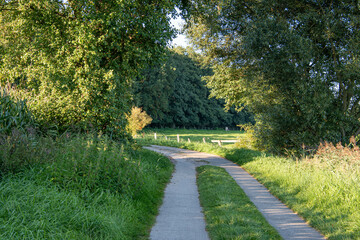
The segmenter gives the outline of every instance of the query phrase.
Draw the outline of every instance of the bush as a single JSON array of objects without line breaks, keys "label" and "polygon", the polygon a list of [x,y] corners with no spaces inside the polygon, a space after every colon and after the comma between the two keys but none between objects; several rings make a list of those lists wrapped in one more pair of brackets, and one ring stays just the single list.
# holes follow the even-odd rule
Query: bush
[{"label": "bush", "polygon": [[50,137],[37,136],[30,134],[26,134],[14,129],[10,135],[2,135],[0,139],[0,174],[15,173],[23,170],[29,167],[35,167],[39,166],[41,169],[40,179],[47,181],[49,180],[61,188],[76,191],[81,191],[86,189],[92,192],[97,189],[101,189],[116,193],[124,193],[135,196],[139,191],[142,182],[141,173],[139,169],[139,162],[131,156],[132,150],[117,143],[111,140],[107,136],[89,135],[85,135],[73,136],[69,133],[54,139]]},{"label": "bush", "polygon": [[130,114],[126,116],[127,120],[128,120],[128,124],[127,128],[130,133],[134,136],[136,135],[138,131],[142,130],[144,127],[152,122],[152,118],[144,111],[142,111],[142,108],[134,107],[133,107]]}]

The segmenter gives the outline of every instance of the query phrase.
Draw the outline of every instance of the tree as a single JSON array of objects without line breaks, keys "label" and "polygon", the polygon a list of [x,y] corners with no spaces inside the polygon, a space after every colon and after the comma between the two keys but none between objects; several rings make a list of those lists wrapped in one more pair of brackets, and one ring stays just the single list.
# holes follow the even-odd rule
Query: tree
[{"label": "tree", "polygon": [[82,127],[89,126],[106,131],[117,131],[120,135],[124,133],[126,124],[125,113],[130,110],[131,102],[131,97],[129,89],[131,82],[142,68],[150,62],[155,62],[162,57],[168,42],[174,34],[174,30],[170,27],[170,15],[175,13],[176,1],[164,0],[151,1],[147,0],[124,1],[118,0],[70,0],[66,1],[58,0],[1,0],[0,5],[0,85],[10,83],[18,89],[27,98],[31,109],[38,120],[45,124],[54,124],[62,128],[74,125]]},{"label": "tree", "polygon": [[239,124],[253,121],[251,114],[246,111],[238,113],[231,109],[227,112],[223,111],[224,102],[213,98],[209,100],[209,92],[201,78],[213,74],[209,67],[203,66],[199,63],[201,56],[189,48],[186,49],[179,47],[169,51],[167,61],[163,64],[146,69],[134,84],[133,88],[135,105],[142,107],[153,118],[152,127],[173,127],[200,128],[235,127]]},{"label": "tree", "polygon": [[281,151],[285,148],[298,149],[303,144],[315,147],[322,139],[334,142],[348,140],[350,136],[360,134],[360,73],[359,69],[360,33],[360,11],[357,1],[348,0],[336,1],[303,1],[263,0],[259,1],[229,0],[222,1],[212,0],[195,0],[189,10],[193,17],[188,25],[188,34],[207,57],[208,62],[214,63],[214,76],[206,78],[208,85],[212,90],[212,95],[226,99],[228,105],[247,106],[255,113],[257,125],[255,131],[260,144],[273,151]]}]

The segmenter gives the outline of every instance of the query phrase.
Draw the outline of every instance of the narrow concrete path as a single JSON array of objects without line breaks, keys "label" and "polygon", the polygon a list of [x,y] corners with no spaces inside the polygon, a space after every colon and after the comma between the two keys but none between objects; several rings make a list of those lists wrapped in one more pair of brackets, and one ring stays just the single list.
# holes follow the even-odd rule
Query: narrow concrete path
[{"label": "narrow concrete path", "polygon": [[163,202],[156,220],[156,224],[152,229],[150,235],[150,239],[155,240],[210,240],[205,229],[206,226],[202,209],[200,205],[196,182],[196,168],[199,164],[197,162],[187,158],[189,154],[185,154],[179,149],[166,149],[153,146],[144,148],[158,152],[172,159],[175,164],[175,169],[171,181],[166,187]]},{"label": "narrow concrete path", "polygon": [[274,227],[285,240],[300,239],[325,239],[321,234],[311,227],[302,219],[290,209],[269,193],[267,189],[249,174],[236,164],[221,157],[215,155],[188,150],[169,147],[153,145],[145,148],[162,154],[172,159],[175,163],[175,172],[170,184],[166,187],[164,201],[154,226],[149,237],[153,240],[165,239],[170,240],[176,239],[183,240],[196,240],[209,239],[205,229],[205,224],[198,198],[195,167],[205,164],[222,167],[234,178],[237,183],[244,191],[270,224]]}]

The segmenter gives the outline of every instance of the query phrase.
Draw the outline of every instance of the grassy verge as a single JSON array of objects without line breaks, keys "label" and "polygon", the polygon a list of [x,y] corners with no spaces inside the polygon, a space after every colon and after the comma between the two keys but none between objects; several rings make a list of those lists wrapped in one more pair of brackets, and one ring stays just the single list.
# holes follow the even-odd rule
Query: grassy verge
[{"label": "grassy verge", "polygon": [[292,159],[267,155],[258,151],[242,148],[219,148],[217,145],[197,143],[178,143],[174,141],[156,141],[149,139],[139,140],[140,144],[156,144],[184,148],[211,153],[224,157],[240,165],[268,188],[272,194],[276,196],[283,202],[307,220],[311,226],[317,229],[330,239],[360,239],[360,165],[358,160],[349,161],[346,156],[346,152],[336,157],[333,150],[324,158],[320,162],[315,159],[311,159],[295,161]]},{"label": "grassy verge", "polygon": [[262,215],[230,175],[222,168],[210,166],[202,166],[197,169],[198,174],[197,183],[199,188],[200,200],[205,216],[207,224],[207,229],[212,240],[213,239],[230,239],[234,240],[257,239],[281,239],[281,237],[273,227],[269,225]]},{"label": "grassy verge", "polygon": [[[139,149],[132,149],[128,146],[121,145],[103,136],[83,136],[55,139],[37,139],[29,140],[30,144],[26,148],[18,147],[11,143],[11,136],[0,144],[2,157],[2,177],[0,183],[0,239],[147,239],[163,195],[163,190],[171,175],[173,167],[168,159],[150,151]],[[35,148],[39,153],[33,156],[21,158],[15,165],[10,163],[14,156],[29,156]],[[7,146],[10,142],[15,148],[9,150]]]},{"label": "grassy verge", "polygon": [[271,193],[275,195],[296,212],[305,218],[309,223],[320,231],[330,239],[360,239],[360,187],[359,174],[355,177],[350,173],[342,173],[336,169],[328,169],[320,168],[312,163],[302,162],[297,163],[288,159],[275,157],[268,157],[266,158],[259,158],[255,161],[249,162],[243,166],[248,171],[252,174],[269,189]]}]

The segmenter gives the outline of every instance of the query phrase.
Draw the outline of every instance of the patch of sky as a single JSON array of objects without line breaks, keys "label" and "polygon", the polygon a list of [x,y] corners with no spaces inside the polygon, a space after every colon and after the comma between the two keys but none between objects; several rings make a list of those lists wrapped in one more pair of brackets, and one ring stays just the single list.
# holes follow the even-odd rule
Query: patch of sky
[{"label": "patch of sky", "polygon": [[172,26],[177,29],[178,33],[176,37],[172,40],[171,44],[173,47],[180,46],[185,48],[190,45],[189,41],[186,36],[182,32],[183,27],[185,23],[185,20],[180,16],[175,17],[177,18],[172,18],[171,21]]}]

